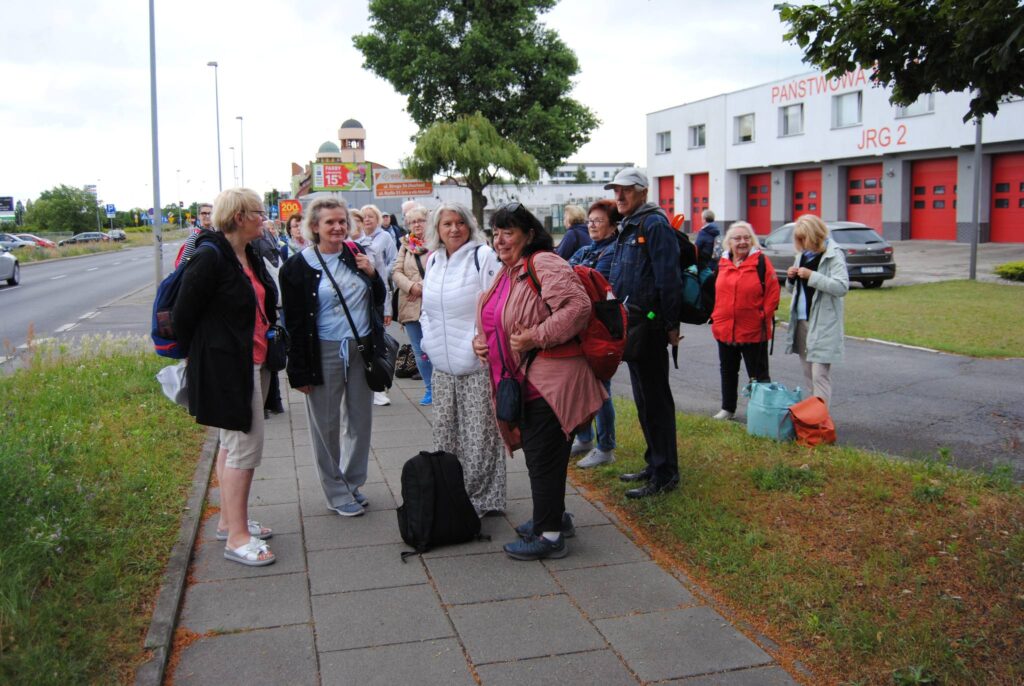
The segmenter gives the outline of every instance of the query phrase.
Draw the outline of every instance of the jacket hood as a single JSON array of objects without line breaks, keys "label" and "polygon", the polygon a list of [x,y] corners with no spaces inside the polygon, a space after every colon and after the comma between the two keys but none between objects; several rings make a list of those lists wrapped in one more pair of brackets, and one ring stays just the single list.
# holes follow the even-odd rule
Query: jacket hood
[{"label": "jacket hood", "polygon": [[644,203],[631,214],[623,220],[637,218],[655,212],[661,212],[665,217],[668,222],[668,219],[661,207],[657,203],[650,201]]},{"label": "jacket hood", "polygon": [[720,230],[716,222],[709,222],[703,226],[699,231],[712,236],[716,236],[720,235]]}]

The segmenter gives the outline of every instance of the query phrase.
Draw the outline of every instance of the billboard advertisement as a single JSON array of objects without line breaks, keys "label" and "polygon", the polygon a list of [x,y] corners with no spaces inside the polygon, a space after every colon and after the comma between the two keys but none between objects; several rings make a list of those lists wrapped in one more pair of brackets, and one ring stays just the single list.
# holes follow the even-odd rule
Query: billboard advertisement
[{"label": "billboard advertisement", "polygon": [[433,194],[433,184],[429,181],[422,181],[403,177],[401,170],[374,170],[373,175],[373,182],[374,196],[378,198],[397,197],[428,196]]},{"label": "billboard advertisement", "polygon": [[371,190],[373,181],[370,175],[370,166],[366,163],[314,163],[312,173],[312,191],[362,191]]},{"label": "billboard advertisement", "polygon": [[301,205],[300,201],[292,199],[283,199],[279,201],[279,206],[280,220],[283,222],[287,222],[290,217],[301,212]]},{"label": "billboard advertisement", "polygon": [[11,213],[15,212],[14,197],[0,196],[0,212]]}]

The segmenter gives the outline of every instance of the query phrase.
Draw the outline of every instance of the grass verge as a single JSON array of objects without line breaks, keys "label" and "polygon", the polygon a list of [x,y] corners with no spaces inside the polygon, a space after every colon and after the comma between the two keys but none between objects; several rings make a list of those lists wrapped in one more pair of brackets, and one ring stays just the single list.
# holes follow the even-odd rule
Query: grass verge
[{"label": "grass verge", "polygon": [[[852,288],[846,296],[846,333],[855,336],[880,339],[978,357],[1024,357],[1024,294],[1019,287],[1004,284],[970,281],[948,281],[934,283],[881,288],[872,290]],[[778,312],[779,320],[788,320],[790,298],[784,294]]]},{"label": "grass verge", "polygon": [[[15,253],[22,264],[83,255],[118,251],[125,248],[152,245],[154,240],[152,232],[148,231],[144,233],[128,232],[126,241],[116,241],[97,243],[72,244],[49,249],[36,247],[32,248],[20,248]],[[189,231],[185,228],[163,231],[162,240],[166,242],[181,240],[187,237]]]},{"label": "grass verge", "polygon": [[629,524],[703,587],[764,633],[784,645],[783,651],[811,666],[817,683],[876,684],[897,683],[1006,684],[1024,683],[1024,495],[1005,471],[983,477],[933,464],[898,462],[854,449],[831,446],[812,450],[748,436],[740,424],[679,415],[677,422],[682,486],[667,496],[637,502],[625,499],[617,474],[642,468],[643,442],[632,403],[617,398],[619,462],[611,467],[573,471],[575,481],[598,494]]},{"label": "grass verge", "polygon": [[153,376],[163,363],[140,345],[107,338],[83,342],[89,356],[38,353],[31,367],[0,379],[0,405],[5,437],[0,443],[0,519],[4,535],[0,540],[0,683],[51,684],[86,683],[126,683],[142,657],[142,644],[156,591],[176,534],[205,432],[183,410],[164,399]]}]

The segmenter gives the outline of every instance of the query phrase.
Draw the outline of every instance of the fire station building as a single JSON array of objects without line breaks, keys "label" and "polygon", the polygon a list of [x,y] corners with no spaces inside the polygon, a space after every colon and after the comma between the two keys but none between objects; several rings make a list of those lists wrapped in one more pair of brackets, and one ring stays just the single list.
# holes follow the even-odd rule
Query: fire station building
[{"label": "fire station building", "polygon": [[[652,200],[659,202],[669,215],[684,213],[688,231],[701,228],[701,211],[711,208],[723,224],[743,219],[763,235],[805,213],[819,214],[823,219],[857,221],[873,227],[890,240],[929,239],[969,242],[973,194],[974,121],[963,122],[971,97],[966,93],[925,95],[907,108],[889,104],[890,89],[873,87],[866,72],[858,70],[835,79],[813,72],[647,114],[647,156]],[[981,195],[981,241],[1024,243],[1024,101],[1018,99],[1002,104],[996,117],[984,117]]]}]

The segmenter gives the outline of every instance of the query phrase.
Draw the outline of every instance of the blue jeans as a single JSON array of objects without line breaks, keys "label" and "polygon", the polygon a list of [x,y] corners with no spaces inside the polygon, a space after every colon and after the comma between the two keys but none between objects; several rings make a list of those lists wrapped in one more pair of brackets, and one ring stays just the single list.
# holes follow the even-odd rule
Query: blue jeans
[{"label": "blue jeans", "polygon": [[425,388],[428,393],[432,392],[432,365],[429,359],[425,359],[420,345],[423,335],[422,327],[419,321],[405,322],[404,326],[414,352],[417,368],[424,381]]},{"label": "blue jeans", "polygon": [[[610,380],[601,383],[609,393],[609,398],[602,404],[595,418],[597,425],[598,448],[603,451],[611,451],[616,447],[615,430],[615,411],[610,392]],[[594,436],[593,423],[588,422],[576,435],[576,439],[582,442],[591,442]]]}]

